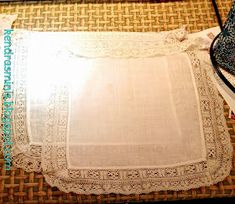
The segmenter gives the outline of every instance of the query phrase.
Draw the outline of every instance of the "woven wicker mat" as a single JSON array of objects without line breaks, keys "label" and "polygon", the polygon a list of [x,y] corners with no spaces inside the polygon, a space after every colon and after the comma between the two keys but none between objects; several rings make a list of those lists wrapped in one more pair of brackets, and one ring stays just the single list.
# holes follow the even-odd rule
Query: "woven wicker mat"
[{"label": "woven wicker mat", "polygon": [[[28,2],[23,2],[0,3],[0,13],[18,14],[18,19],[14,24],[14,28],[22,28],[40,31],[139,31],[143,32],[150,31],[158,31],[174,29],[185,24],[190,32],[196,32],[210,27],[217,26],[217,23],[210,0],[201,0],[157,1],[153,2],[149,1],[104,1],[64,1],[58,0],[56,1]],[[42,175],[34,172],[28,173],[20,169],[14,168],[10,171],[6,171],[3,165],[4,161],[2,155],[0,158],[0,203],[93,203],[103,203],[137,201],[147,201],[174,200],[204,198],[221,197],[235,197],[235,153],[233,159],[233,168],[230,175],[224,181],[212,186],[189,190],[190,191],[166,191],[154,192],[149,194],[133,195],[118,195],[114,194],[94,196],[96,195],[77,195],[73,193],[64,193],[55,188],[50,187],[45,181]],[[224,20],[231,5],[232,0],[217,0],[223,18]],[[227,123],[231,136],[231,140],[235,150],[235,121],[227,119]],[[226,118],[228,115],[228,106],[224,105]]]}]

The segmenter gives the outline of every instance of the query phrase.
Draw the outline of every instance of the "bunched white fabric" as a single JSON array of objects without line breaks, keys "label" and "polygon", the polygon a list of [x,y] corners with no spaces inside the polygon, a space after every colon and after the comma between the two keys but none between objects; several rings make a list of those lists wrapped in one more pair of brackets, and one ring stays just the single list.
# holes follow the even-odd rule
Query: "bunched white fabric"
[{"label": "bunched white fabric", "polygon": [[66,192],[71,191],[82,194],[120,193],[124,194],[137,193],[146,193],[159,190],[184,190],[212,184],[223,180],[231,171],[232,150],[223,112],[223,101],[207,73],[210,68],[207,50],[211,42],[206,36],[205,32],[193,35],[187,34],[185,27],[174,31],[155,33],[44,33],[20,31],[16,31],[13,43],[14,54],[14,97],[15,101],[14,118],[14,165],[23,168],[27,171],[42,171],[48,183]]}]

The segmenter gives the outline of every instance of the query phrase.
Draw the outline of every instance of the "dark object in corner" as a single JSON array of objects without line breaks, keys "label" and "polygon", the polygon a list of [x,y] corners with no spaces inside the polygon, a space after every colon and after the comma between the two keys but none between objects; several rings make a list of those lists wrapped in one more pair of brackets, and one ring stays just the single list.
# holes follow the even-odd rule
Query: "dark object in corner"
[{"label": "dark object in corner", "polygon": [[224,25],[222,25],[222,21],[216,4],[215,0],[212,0],[212,1],[221,30],[221,33],[216,36],[211,45],[210,52],[211,61],[214,68],[216,72],[223,82],[230,88],[233,93],[235,93],[235,88],[226,78],[219,69],[221,68],[227,71],[233,75],[235,76],[235,0],[229,13],[226,21]]}]

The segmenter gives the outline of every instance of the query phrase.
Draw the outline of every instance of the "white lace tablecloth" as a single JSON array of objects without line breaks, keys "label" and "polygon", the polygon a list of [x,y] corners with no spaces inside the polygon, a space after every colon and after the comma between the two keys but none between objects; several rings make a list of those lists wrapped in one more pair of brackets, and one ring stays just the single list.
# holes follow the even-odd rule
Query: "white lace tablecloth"
[{"label": "white lace tablecloth", "polygon": [[212,184],[222,180],[229,174],[231,168],[232,150],[223,112],[223,101],[220,97],[207,72],[211,69],[207,52],[210,42],[205,33],[190,35],[182,28],[174,31],[157,33],[46,33],[16,31],[13,44],[14,50],[14,97],[15,101],[14,112],[14,165],[23,168],[28,171],[42,171],[48,183],[66,192],[71,191],[82,194],[120,193],[124,194],[137,193],[146,193],[159,190],[184,190]]}]

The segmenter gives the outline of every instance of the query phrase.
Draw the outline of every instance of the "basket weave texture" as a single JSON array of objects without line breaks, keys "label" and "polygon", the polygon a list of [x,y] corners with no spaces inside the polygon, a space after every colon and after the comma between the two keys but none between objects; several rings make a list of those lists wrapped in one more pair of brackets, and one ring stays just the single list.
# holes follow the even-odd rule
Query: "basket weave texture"
[{"label": "basket weave texture", "polygon": [[[206,0],[152,1],[141,1],[131,0],[127,1],[117,0],[112,1],[108,0],[96,1],[93,0],[81,1],[70,0],[72,1],[59,0],[55,1],[28,1],[20,2],[0,3],[0,13],[17,14],[19,15],[12,28],[19,28],[38,31],[104,31],[143,32],[152,31],[156,32],[166,30],[175,29],[182,25],[187,25],[187,29],[191,32],[195,32],[218,25],[214,11],[210,0]],[[3,156],[0,157],[0,203],[101,203],[121,203],[131,201],[149,201],[172,200],[221,197],[235,197],[235,151],[233,157],[233,168],[230,174],[224,181],[212,186],[193,189],[186,191],[165,191],[155,192],[148,194],[134,195],[121,195],[117,194],[99,195],[80,195],[73,193],[63,193],[54,187],[50,187],[46,182],[42,174],[33,172],[29,174],[22,169],[12,167],[11,171],[5,171]],[[232,0],[218,0],[218,5],[223,19],[225,19],[228,12],[232,4]],[[233,146],[235,150],[235,120],[227,119],[227,123]],[[224,107],[226,119],[228,117],[229,108],[225,103]]]}]

